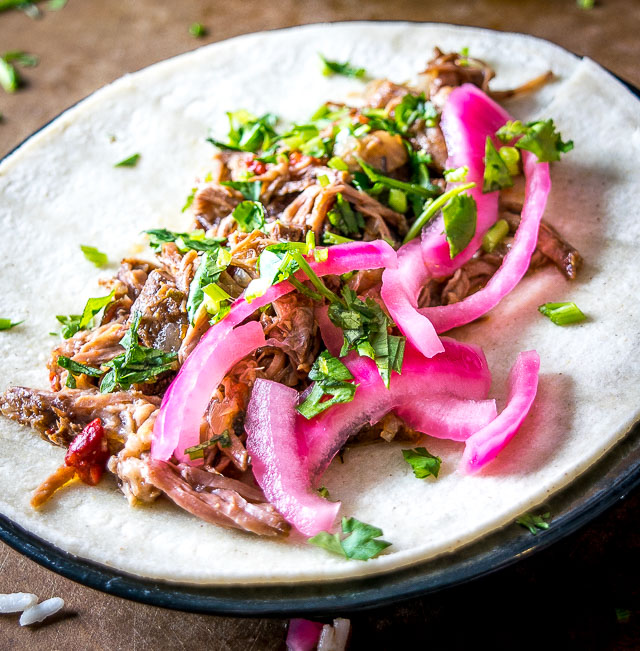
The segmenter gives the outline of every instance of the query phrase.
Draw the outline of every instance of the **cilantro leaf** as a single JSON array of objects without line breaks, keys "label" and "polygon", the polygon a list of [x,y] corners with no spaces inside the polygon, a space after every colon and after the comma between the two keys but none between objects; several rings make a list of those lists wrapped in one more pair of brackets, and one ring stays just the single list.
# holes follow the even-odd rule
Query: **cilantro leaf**
[{"label": "cilantro leaf", "polygon": [[56,364],[68,371],[66,386],[70,388],[76,388],[76,382],[75,377],[81,374],[85,374],[92,377],[100,377],[105,372],[100,369],[76,362],[70,358],[65,356],[58,356]]},{"label": "cilantro leaf", "polygon": [[515,522],[528,529],[535,536],[539,530],[549,529],[549,524],[545,520],[549,519],[550,513],[548,512],[540,515],[535,515],[531,513],[527,513],[517,518]]},{"label": "cilantro leaf", "polygon": [[465,193],[455,195],[442,208],[442,213],[444,220],[444,225],[447,241],[449,244],[451,260],[460,253],[469,243],[475,234],[477,215],[477,207],[474,197]]},{"label": "cilantro leaf", "polygon": [[212,138],[206,138],[210,143],[222,149],[241,151],[255,152],[260,149],[267,150],[278,136],[274,129],[277,119],[275,115],[268,113],[259,118],[244,109],[232,112],[227,112],[230,128],[228,134],[228,142],[224,143]]},{"label": "cilantro leaf", "polygon": [[134,154],[122,160],[114,165],[114,167],[132,167],[136,166],[141,156],[142,155],[138,153],[134,153]]},{"label": "cilantro leaf", "polygon": [[490,137],[487,135],[485,147],[485,155],[484,159],[485,165],[482,193],[486,193],[496,191],[505,188],[513,187],[513,180],[510,172],[506,164],[495,147]]},{"label": "cilantro leaf", "polygon": [[108,393],[114,391],[118,386],[124,390],[128,390],[132,384],[154,382],[160,374],[174,369],[177,358],[177,353],[146,347],[139,345],[137,332],[142,316],[140,312],[135,312],[130,326],[127,332],[120,342],[125,351],[102,366],[108,370],[100,384],[100,393]]},{"label": "cilantro leaf", "polygon": [[348,61],[342,62],[326,59],[322,54],[318,54],[323,64],[323,75],[328,76],[336,74],[354,78],[362,78],[365,76],[366,72],[364,68],[354,68]]},{"label": "cilantro leaf", "polygon": [[561,153],[566,153],[573,148],[573,141],[563,142],[560,134],[556,131],[553,119],[530,122],[524,125],[520,121],[508,122],[496,132],[496,136],[506,145],[519,136],[519,140],[515,143],[515,147],[532,152],[537,158],[539,162],[546,162],[559,161]]},{"label": "cilantro leaf", "polygon": [[[356,386],[347,380],[353,380],[353,376],[344,364],[338,359],[334,357],[327,351],[323,351],[316,359],[309,373],[309,378],[315,382],[314,386],[304,402],[297,407],[297,411],[308,419],[312,418],[335,404],[350,402],[355,396]],[[326,396],[332,397],[328,400],[321,401]]]},{"label": "cilantro leaf", "polygon": [[96,247],[85,245],[80,245],[81,250],[87,260],[93,263],[97,267],[101,267],[105,266],[108,262],[108,258],[106,254],[100,251]]},{"label": "cilantro leaf", "polygon": [[224,430],[222,434],[215,436],[208,440],[202,443],[185,449],[183,453],[188,454],[191,460],[194,460],[204,458],[204,453],[208,448],[218,444],[223,448],[231,447],[231,441],[228,430]]},{"label": "cilantro leaf", "polygon": [[243,195],[245,199],[255,202],[259,201],[261,189],[261,182],[257,181],[227,181],[222,183],[222,185],[229,187],[238,191]]},{"label": "cilantro leaf", "polygon": [[377,556],[392,543],[376,539],[383,535],[383,531],[376,527],[360,521],[355,518],[342,517],[342,534],[350,534],[342,538],[339,534],[333,534],[323,531],[308,540],[308,542],[335,554],[351,559],[366,561]]},{"label": "cilantro leaf", "polygon": [[220,244],[226,238],[207,238],[204,230],[195,230],[187,233],[170,231],[166,229],[151,229],[142,231],[150,237],[149,246],[155,251],[160,251],[164,242],[175,242],[179,252],[184,253],[191,249],[198,251],[207,251],[212,250],[216,251],[220,248]]},{"label": "cilantro leaf", "polygon": [[236,206],[232,213],[232,217],[238,224],[241,230],[248,233],[257,230],[262,230],[265,225],[265,219],[266,215],[264,207],[259,201],[244,201]]},{"label": "cilantro leaf", "polygon": [[412,467],[415,477],[422,479],[431,476],[437,478],[440,470],[441,462],[441,458],[430,454],[423,446],[412,450],[403,450],[402,453],[405,461]]},{"label": "cilantro leaf", "polygon": [[221,274],[227,267],[230,261],[229,253],[225,250],[219,247],[205,251],[200,257],[199,264],[190,285],[189,295],[187,301],[187,314],[190,324],[194,323],[198,309],[205,299],[205,288],[216,283],[219,279]]},{"label": "cilantro leaf", "polygon": [[0,318],[0,331],[4,330],[8,330],[13,328],[23,323],[23,321],[13,322],[11,319],[7,318]]},{"label": "cilantro leaf", "polygon": [[407,134],[415,122],[420,120],[424,121],[426,127],[432,127],[436,125],[438,117],[437,111],[435,107],[431,102],[426,100],[424,93],[417,95],[407,93],[397,105],[393,108],[394,114],[393,118],[401,134]]},{"label": "cilantro leaf", "polygon": [[70,338],[80,330],[86,329],[91,325],[96,314],[111,302],[115,295],[115,288],[109,295],[102,297],[90,298],[85,305],[82,315],[56,315],[56,318],[63,326],[61,333],[64,339]]}]

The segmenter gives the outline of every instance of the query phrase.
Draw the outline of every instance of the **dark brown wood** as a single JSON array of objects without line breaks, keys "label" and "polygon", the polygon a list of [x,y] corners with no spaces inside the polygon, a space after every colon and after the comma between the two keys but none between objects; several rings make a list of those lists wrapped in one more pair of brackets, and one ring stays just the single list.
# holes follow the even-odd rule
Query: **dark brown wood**
[{"label": "dark brown wood", "polygon": [[[61,12],[49,12],[42,2],[43,19],[34,21],[18,10],[0,14],[0,51],[21,49],[41,56],[40,66],[23,71],[27,85],[13,96],[0,91],[0,157],[64,109],[118,76],[201,45],[243,33],[313,22],[358,19],[450,22],[535,34],[590,57],[640,87],[640,3],[636,0],[598,0],[595,10],[579,10],[575,0],[326,0],[239,1],[171,0],[71,0]],[[596,520],[590,527],[535,557],[488,578],[446,592],[355,617],[352,649],[432,648],[437,649],[480,648],[506,649],[551,648],[604,649],[639,648],[637,561],[640,535],[637,519],[640,495],[636,495]],[[21,630],[17,615],[0,615],[0,649],[54,650],[58,649],[145,650],[168,649],[264,650],[284,648],[285,622],[281,620],[249,620],[184,614],[129,602],[85,588],[40,567],[0,543],[0,592],[30,591],[42,597],[61,596],[68,602],[62,614],[46,624]],[[207,37],[195,40],[187,30],[197,20],[210,30]],[[630,621],[621,623],[616,620],[616,608],[631,610]]]}]

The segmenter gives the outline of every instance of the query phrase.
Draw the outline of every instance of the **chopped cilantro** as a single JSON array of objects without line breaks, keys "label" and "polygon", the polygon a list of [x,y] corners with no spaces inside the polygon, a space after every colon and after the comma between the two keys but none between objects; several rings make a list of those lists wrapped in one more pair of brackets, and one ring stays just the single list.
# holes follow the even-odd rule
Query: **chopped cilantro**
[{"label": "chopped cilantro", "polygon": [[342,517],[342,533],[351,535],[342,538],[339,533],[333,534],[323,531],[307,541],[330,552],[344,557],[348,559],[354,559],[366,561],[378,555],[392,544],[386,541],[376,539],[383,535],[383,531],[377,527],[361,522],[354,518]]},{"label": "chopped cilantro", "polygon": [[195,22],[190,25],[188,30],[190,35],[196,38],[203,37],[207,35],[207,30],[203,23]]},{"label": "chopped cilantro", "polygon": [[141,317],[141,312],[134,312],[133,320],[127,332],[120,342],[125,351],[102,366],[108,370],[102,379],[100,386],[100,393],[109,393],[115,390],[118,386],[124,390],[128,390],[132,384],[155,382],[158,375],[175,368],[177,353],[146,347],[139,345],[137,333]]},{"label": "chopped cilantro", "polygon": [[515,143],[515,147],[532,152],[537,158],[539,162],[550,162],[560,160],[560,153],[566,153],[573,148],[573,141],[563,142],[560,134],[556,132],[553,120],[529,122],[524,126],[521,121],[508,122],[495,133],[502,143],[508,144],[516,138],[520,139]]},{"label": "chopped cilantro", "polygon": [[437,478],[440,470],[441,462],[440,458],[431,454],[423,446],[412,450],[403,450],[402,453],[405,461],[412,467],[415,477],[422,479],[431,476]]},{"label": "chopped cilantro", "polygon": [[232,217],[237,223],[241,230],[245,232],[251,232],[255,230],[262,230],[265,225],[265,219],[266,215],[264,207],[259,201],[252,201],[248,200],[242,202],[235,207],[232,213]]},{"label": "chopped cilantro", "polygon": [[[338,359],[334,357],[327,351],[323,351],[316,359],[309,373],[309,379],[314,381],[313,388],[303,403],[297,407],[297,411],[308,419],[312,418],[335,404],[350,402],[354,397],[357,385],[347,382],[354,379],[352,375],[345,365]],[[321,400],[326,396],[332,396],[327,400]]]},{"label": "chopped cilantro", "polygon": [[515,522],[523,527],[528,528],[531,533],[535,535],[541,530],[548,529],[550,525],[545,520],[549,519],[550,513],[548,512],[541,515],[535,515],[531,513],[527,513],[517,518]]},{"label": "chopped cilantro", "polygon": [[246,110],[239,110],[232,112],[227,112],[230,128],[228,135],[228,142],[224,143],[212,138],[206,139],[212,144],[222,149],[241,151],[255,152],[260,149],[267,150],[278,137],[274,129],[277,119],[275,115],[268,113],[260,117],[255,116]]},{"label": "chopped cilantro", "polygon": [[9,330],[23,323],[23,321],[14,322],[10,319],[6,318],[0,318],[0,331],[5,330]]},{"label": "chopped cilantro", "polygon": [[356,350],[359,355],[369,357],[375,361],[381,377],[388,389],[392,370],[401,373],[406,338],[389,334],[388,330],[391,324],[390,320],[375,300],[367,298],[365,302],[358,298],[355,292],[347,287],[343,287],[342,294],[344,301],[334,300],[329,307],[328,315],[333,324],[342,329],[344,338],[340,356],[346,355],[349,350]]},{"label": "chopped cilantro", "polygon": [[327,488],[323,486],[322,486],[317,489],[317,491],[321,497],[328,499],[330,498],[329,492]]},{"label": "chopped cilantro", "polygon": [[[227,267],[230,261],[228,252],[224,249],[218,248],[205,251],[200,257],[199,265],[190,284],[189,295],[187,301],[187,315],[190,323],[193,324],[199,307],[205,300],[205,288],[217,283],[222,273]],[[218,313],[220,305],[218,306],[213,313]],[[213,308],[213,304],[210,301],[209,306]],[[209,301],[213,300],[210,296]]]},{"label": "chopped cilantro", "polygon": [[108,258],[106,254],[100,251],[95,247],[90,246],[86,245],[80,245],[81,250],[87,260],[93,263],[97,267],[104,267],[108,262]]},{"label": "chopped cilantro", "polygon": [[231,441],[228,429],[221,434],[213,437],[203,443],[185,449],[183,453],[188,454],[191,460],[194,460],[204,458],[204,453],[206,449],[218,444],[223,448],[231,447]]},{"label": "chopped cilantro", "polygon": [[335,207],[328,212],[327,216],[329,223],[344,235],[357,235],[364,229],[365,225],[364,219],[360,212],[356,211],[354,212],[349,203],[343,197],[341,193],[337,193],[336,198]]},{"label": "chopped cilantro", "polygon": [[134,153],[134,154],[122,160],[114,165],[114,167],[135,167],[138,162],[141,156],[142,155],[138,153]]},{"label": "chopped cilantro", "polygon": [[74,361],[70,358],[65,356],[59,356],[57,359],[57,364],[68,371],[66,386],[69,388],[76,388],[76,382],[75,377],[81,374],[85,374],[92,377],[100,377],[104,373],[101,369],[85,365]]},{"label": "chopped cilantro", "polygon": [[437,124],[438,114],[436,108],[431,102],[426,100],[424,93],[417,95],[407,93],[402,99],[393,109],[394,115],[394,120],[400,133],[407,134],[415,122],[419,121],[423,121],[426,127],[432,127]]},{"label": "chopped cilantro", "polygon": [[259,201],[261,189],[261,181],[227,181],[222,183],[222,185],[232,188],[240,192],[246,200],[255,202]]},{"label": "chopped cilantro", "polygon": [[326,59],[322,54],[318,54],[321,60],[323,65],[322,71],[325,76],[329,76],[335,74],[356,78],[362,78],[365,76],[366,72],[364,68],[354,68],[348,61],[344,62],[340,62]]},{"label": "chopped cilantro", "polygon": [[183,213],[190,208],[194,200],[197,189],[195,186],[194,188],[192,188],[191,192],[187,197],[181,211]]},{"label": "chopped cilantro", "polygon": [[64,339],[70,338],[80,330],[84,330],[91,326],[94,318],[103,308],[111,302],[115,294],[115,288],[109,295],[102,297],[90,298],[85,305],[82,315],[56,315],[56,319],[62,324],[61,334]]},{"label": "chopped cilantro", "polygon": [[348,171],[349,167],[342,159],[334,155],[328,162],[327,164],[330,168],[342,171]]},{"label": "chopped cilantro", "polygon": [[164,229],[152,229],[142,231],[149,236],[149,246],[156,252],[161,250],[163,242],[175,242],[179,252],[184,253],[191,249],[198,251],[218,250],[225,238],[207,238],[205,231],[200,229],[186,233],[175,232]]},{"label": "chopped cilantro", "polygon": [[482,192],[485,193],[496,191],[505,188],[513,187],[513,181],[512,176],[507,165],[494,145],[490,137],[487,135],[485,147],[485,155],[484,160],[485,166]]},{"label": "chopped cilantro", "polygon": [[442,209],[442,213],[444,220],[444,227],[447,241],[449,244],[451,260],[460,253],[469,243],[475,234],[477,217],[477,206],[474,198],[470,195],[464,193],[455,195],[451,200],[444,205]]},{"label": "chopped cilantro", "polygon": [[538,307],[539,312],[550,319],[555,324],[561,326],[577,323],[584,321],[586,317],[583,312],[579,309],[575,303],[571,302],[563,302],[553,303],[549,302]]}]

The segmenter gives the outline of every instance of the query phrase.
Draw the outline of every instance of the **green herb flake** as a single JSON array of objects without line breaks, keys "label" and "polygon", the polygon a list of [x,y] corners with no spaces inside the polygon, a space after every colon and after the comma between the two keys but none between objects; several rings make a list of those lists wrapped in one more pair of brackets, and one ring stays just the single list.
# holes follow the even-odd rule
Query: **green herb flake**
[{"label": "green herb flake", "polygon": [[[207,250],[199,257],[199,265],[190,284],[189,295],[187,301],[187,315],[190,323],[193,325],[199,308],[207,296],[204,290],[208,287],[211,294],[211,285],[215,286],[223,271],[225,271],[230,261],[228,251],[219,247],[218,248]],[[221,306],[220,305],[215,306],[215,300],[210,297],[207,300],[207,304],[212,313],[217,314]],[[225,300],[223,296],[218,302]]]},{"label": "green herb flake", "polygon": [[19,325],[25,321],[23,321],[14,322],[10,319],[6,318],[0,318],[0,331],[7,330],[9,330]]},{"label": "green herb flake", "polygon": [[7,93],[13,93],[17,90],[20,83],[20,78],[17,71],[14,66],[9,63],[2,57],[0,57],[0,84]]},{"label": "green herb flake", "polygon": [[465,181],[469,170],[468,166],[463,166],[461,167],[444,170],[443,174],[446,181],[450,183],[461,182]]},{"label": "green herb flake", "polygon": [[66,5],[68,1],[69,0],[49,0],[49,1],[47,5],[47,9],[51,11],[58,11],[63,9]]},{"label": "green herb flake", "polygon": [[115,295],[115,288],[109,295],[102,297],[90,298],[85,305],[82,315],[56,315],[56,319],[62,324],[61,334],[64,339],[68,339],[81,330],[84,330],[92,326],[94,317],[105,307],[112,301]]},{"label": "green herb flake", "polygon": [[76,362],[70,358],[65,356],[58,356],[56,364],[68,371],[66,386],[70,388],[76,388],[76,384],[75,377],[81,374],[84,374],[93,377],[101,377],[105,373],[100,369]]},{"label": "green herb flake", "polygon": [[212,138],[206,140],[218,148],[239,151],[256,152],[260,149],[267,150],[277,140],[278,136],[274,129],[278,119],[275,115],[268,113],[259,118],[244,109],[232,112],[227,112],[229,123],[228,142],[225,143]]},{"label": "green herb flake", "polygon": [[348,534],[345,538],[339,534],[331,534],[324,531],[309,539],[308,542],[345,558],[365,561],[377,556],[392,544],[383,540],[376,540],[384,534],[381,529],[353,518],[342,517],[342,534]]},{"label": "green herb flake", "polygon": [[402,99],[393,109],[393,118],[399,132],[404,135],[407,134],[414,124],[419,121],[423,122],[425,127],[433,127],[437,125],[438,115],[436,108],[431,102],[426,100],[424,93],[417,95],[407,93]]},{"label": "green herb flake", "polygon": [[577,7],[583,10],[590,10],[594,8],[595,6],[595,0],[576,0],[576,3]]},{"label": "green herb flake", "polygon": [[322,71],[325,76],[330,76],[334,74],[355,78],[362,78],[365,76],[366,72],[364,68],[354,68],[348,61],[342,62],[326,59],[322,54],[318,54],[323,64]]},{"label": "green herb flake", "polygon": [[560,134],[556,131],[553,119],[531,122],[524,125],[519,121],[508,122],[496,132],[496,136],[505,144],[512,142],[515,138],[519,138],[515,144],[518,149],[526,150],[536,155],[538,162],[546,162],[559,161],[561,153],[566,153],[573,149],[573,141],[563,142]]},{"label": "green herb flake", "polygon": [[142,231],[149,236],[149,245],[154,251],[159,252],[165,242],[175,242],[178,249],[183,254],[191,249],[198,251],[206,251],[213,250],[217,252],[225,238],[207,238],[205,231],[200,229],[187,233],[170,231],[166,229],[152,229]]},{"label": "green herb flake", "polygon": [[335,233],[328,231],[323,232],[323,243],[331,245],[347,243],[353,242],[354,240],[350,238],[339,235]]},{"label": "green herb flake", "polygon": [[227,448],[231,446],[231,440],[228,429],[221,434],[213,437],[203,443],[185,449],[184,452],[186,454],[193,460],[204,458],[204,452],[209,448],[215,445],[218,445],[223,448]]},{"label": "green herb flake", "polygon": [[94,264],[97,268],[104,267],[108,262],[108,258],[106,254],[100,251],[96,247],[85,245],[80,245],[81,250],[87,260]]},{"label": "green herb flake", "polygon": [[322,486],[317,489],[317,491],[320,496],[326,499],[330,499],[330,496],[329,492],[327,488],[323,486]]},{"label": "green herb flake", "polygon": [[226,181],[221,184],[236,190],[240,192],[246,200],[257,202],[259,201],[261,190],[261,181]]},{"label": "green herb flake", "polygon": [[401,190],[392,187],[389,191],[388,204],[391,209],[400,213],[404,213],[408,210],[407,196],[405,192]]},{"label": "green herb flake", "polygon": [[[353,380],[353,376],[347,368],[338,358],[334,357],[327,351],[323,351],[316,359],[309,373],[309,379],[314,381],[313,388],[303,403],[297,407],[297,411],[302,414],[305,418],[310,419],[336,404],[351,402],[355,396],[356,386],[348,381]],[[323,400],[327,396],[332,396],[327,400]]]},{"label": "green herb flake", "polygon": [[537,534],[539,530],[545,530],[549,528],[549,524],[545,520],[549,519],[550,513],[548,512],[541,515],[535,515],[531,513],[527,513],[516,519],[516,523],[528,529],[533,535]]},{"label": "green herb flake", "polygon": [[100,384],[100,393],[109,393],[115,390],[118,386],[123,390],[127,390],[134,384],[155,382],[158,376],[176,367],[177,353],[141,346],[138,341],[138,330],[142,316],[140,312],[135,312],[131,317],[130,327],[124,337],[120,340],[120,345],[124,348],[124,352],[103,365],[107,370]]},{"label": "green herb flake", "polygon": [[328,161],[327,166],[330,168],[335,169],[341,171],[346,171],[350,170],[346,162],[337,156],[334,156]]},{"label": "green herb flake", "polygon": [[431,476],[437,479],[440,469],[442,459],[431,454],[423,447],[410,450],[403,450],[402,453],[405,461],[412,467],[415,477],[422,479]]},{"label": "green herb flake", "polygon": [[190,35],[196,38],[200,38],[206,36],[208,32],[206,28],[203,24],[198,22],[194,22],[189,26],[188,30]]},{"label": "green herb flake", "polygon": [[577,323],[584,321],[586,317],[583,312],[579,309],[575,303],[571,302],[561,302],[555,303],[549,302],[538,307],[539,312],[550,319],[555,324],[561,326]]},{"label": "green herb flake", "polygon": [[187,197],[183,206],[181,210],[182,213],[186,212],[191,206],[194,200],[197,189],[195,186],[191,191],[189,195]]},{"label": "green herb flake", "polygon": [[137,164],[141,156],[138,152],[128,157],[113,165],[115,168],[122,167],[135,167]]},{"label": "green herb flake", "polygon": [[497,150],[489,136],[486,137],[484,164],[485,163],[482,192],[487,193],[497,191],[506,188],[513,187],[513,180],[509,169]]},{"label": "green herb flake", "polygon": [[451,260],[456,257],[470,242],[475,234],[477,215],[477,206],[474,198],[470,195],[464,193],[455,195],[450,201],[443,206],[442,211],[445,232],[447,241],[449,244]]},{"label": "green herb flake", "polygon": [[616,619],[618,623],[625,623],[629,622],[631,615],[630,611],[628,609],[620,608],[615,608]]},{"label": "green herb flake", "polygon": [[397,180],[383,175],[370,166],[361,159],[357,159],[362,169],[368,178],[372,183],[379,183],[384,186],[390,188],[394,188],[402,190],[408,194],[413,194],[425,198],[432,198],[440,194],[441,190],[437,186],[430,184],[426,187],[416,183],[409,183]]},{"label": "green herb flake", "polygon": [[255,230],[262,230],[265,225],[266,212],[263,205],[258,201],[251,201],[247,200],[242,202],[235,207],[231,215],[242,231],[249,233]]}]

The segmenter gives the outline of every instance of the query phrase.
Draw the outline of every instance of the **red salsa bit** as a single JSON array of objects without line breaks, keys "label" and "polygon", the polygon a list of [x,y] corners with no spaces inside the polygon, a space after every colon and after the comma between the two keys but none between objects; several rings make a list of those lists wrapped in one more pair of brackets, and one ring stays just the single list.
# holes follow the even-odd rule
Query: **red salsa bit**
[{"label": "red salsa bit", "polygon": [[72,441],[65,457],[65,464],[76,469],[77,474],[84,483],[91,485],[96,485],[103,474],[109,455],[107,440],[100,418],[96,418],[87,425]]},{"label": "red salsa bit", "polygon": [[254,173],[256,175],[261,175],[265,173],[267,169],[265,164],[253,157],[246,165],[247,169]]}]

